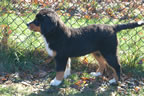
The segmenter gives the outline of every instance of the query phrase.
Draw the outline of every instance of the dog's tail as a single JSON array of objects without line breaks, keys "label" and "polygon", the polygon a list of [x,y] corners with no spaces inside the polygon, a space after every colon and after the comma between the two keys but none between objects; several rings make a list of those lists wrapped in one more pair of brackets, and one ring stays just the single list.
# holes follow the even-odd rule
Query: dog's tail
[{"label": "dog's tail", "polygon": [[114,26],[114,30],[117,32],[118,32],[125,29],[130,29],[144,25],[144,21],[140,21],[131,23],[123,24],[118,24]]}]

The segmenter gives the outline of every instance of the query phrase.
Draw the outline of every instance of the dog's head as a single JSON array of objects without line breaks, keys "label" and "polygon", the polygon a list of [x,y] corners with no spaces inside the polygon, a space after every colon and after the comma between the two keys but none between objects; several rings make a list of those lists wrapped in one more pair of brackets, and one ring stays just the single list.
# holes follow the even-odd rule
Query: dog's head
[{"label": "dog's head", "polygon": [[60,20],[58,15],[57,14],[53,9],[48,8],[46,9],[41,9],[37,15],[36,16],[34,20],[28,24],[26,25],[28,26],[30,30],[37,32],[41,32],[43,34],[48,34],[49,32],[49,34],[55,30],[56,30],[58,21]]}]

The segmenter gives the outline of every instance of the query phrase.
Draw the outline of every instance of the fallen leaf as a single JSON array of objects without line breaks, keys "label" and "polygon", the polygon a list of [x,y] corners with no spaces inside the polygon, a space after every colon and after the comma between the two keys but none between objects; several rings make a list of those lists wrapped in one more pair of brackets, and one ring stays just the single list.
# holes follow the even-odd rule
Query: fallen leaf
[{"label": "fallen leaf", "polygon": [[48,73],[42,70],[38,71],[40,72],[35,73],[35,76],[33,77],[39,78],[40,77],[41,78],[46,76],[47,74]]},{"label": "fallen leaf", "polygon": [[88,64],[88,60],[87,57],[84,57],[83,61],[81,61],[85,64]]},{"label": "fallen leaf", "polygon": [[86,6],[87,9],[92,6],[91,5],[89,2]]},{"label": "fallen leaf", "polygon": [[143,32],[138,32],[139,35],[143,35]]},{"label": "fallen leaf", "polygon": [[5,82],[6,80],[7,82],[7,78],[3,77],[0,77],[0,84]]},{"label": "fallen leaf", "polygon": [[27,82],[23,81],[20,83],[26,86],[30,86],[31,85]]},{"label": "fallen leaf", "polygon": [[12,82],[13,81],[9,80],[4,83],[6,84],[12,84]]},{"label": "fallen leaf", "polygon": [[83,80],[83,84],[86,84],[88,82],[84,81]]},{"label": "fallen leaf", "polygon": [[86,12],[86,9],[85,8],[81,8],[82,11],[85,12]]},{"label": "fallen leaf", "polygon": [[126,40],[128,39],[124,37],[121,39]]},{"label": "fallen leaf", "polygon": [[1,78],[2,81],[6,81],[8,79],[4,77]]},{"label": "fallen leaf", "polygon": [[90,16],[89,15],[85,15],[84,18],[89,19],[90,19]]},{"label": "fallen leaf", "polygon": [[99,18],[99,14],[95,14],[94,16],[93,14],[93,18],[97,18],[98,19]]},{"label": "fallen leaf", "polygon": [[12,30],[8,30],[8,31],[9,36],[12,32]]},{"label": "fallen leaf", "polygon": [[135,87],[134,89],[136,93],[139,92],[140,88],[141,87],[136,86],[138,87]]},{"label": "fallen leaf", "polygon": [[4,28],[8,25],[0,25],[0,27]]},{"label": "fallen leaf", "polygon": [[133,19],[136,21],[140,21],[140,19],[138,18]]},{"label": "fallen leaf", "polygon": [[80,86],[82,86],[80,85],[84,82],[81,80],[80,80],[76,82],[75,85]]},{"label": "fallen leaf", "polygon": [[102,76],[102,80],[105,81],[109,81],[107,80],[109,79],[104,76]]},{"label": "fallen leaf", "polygon": [[91,79],[89,78],[83,77],[79,78],[82,79],[84,81]]}]

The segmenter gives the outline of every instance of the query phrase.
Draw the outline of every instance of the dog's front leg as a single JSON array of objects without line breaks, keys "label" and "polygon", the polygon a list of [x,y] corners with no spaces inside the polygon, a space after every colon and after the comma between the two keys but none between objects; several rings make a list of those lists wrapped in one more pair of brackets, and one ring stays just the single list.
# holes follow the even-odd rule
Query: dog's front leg
[{"label": "dog's front leg", "polygon": [[50,83],[50,85],[55,86],[56,86],[60,85],[63,79],[64,75],[64,71],[62,72],[58,72],[57,71],[56,76]]},{"label": "dog's front leg", "polygon": [[61,58],[57,57],[55,58],[56,62],[56,69],[57,73],[56,71],[56,76],[50,83],[50,85],[55,86],[57,86],[61,84],[64,77],[66,66],[68,59],[69,58],[65,58],[59,57]]}]

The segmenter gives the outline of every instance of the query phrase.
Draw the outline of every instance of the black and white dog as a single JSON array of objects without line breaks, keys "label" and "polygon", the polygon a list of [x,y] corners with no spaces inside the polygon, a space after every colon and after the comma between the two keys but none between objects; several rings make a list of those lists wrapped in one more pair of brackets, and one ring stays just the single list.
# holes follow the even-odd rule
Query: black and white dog
[{"label": "black and white dog", "polygon": [[119,80],[120,80],[120,65],[118,60],[117,51],[118,42],[116,33],[124,29],[129,29],[137,27],[144,25],[144,21],[134,22],[135,23],[121,24],[113,25],[99,24],[95,24],[84,27],[78,28],[70,28],[65,25],[57,14],[53,9],[47,8],[48,9],[43,9],[36,15],[35,20],[28,24],[26,25],[28,26],[30,30],[40,32],[45,41],[46,49],[49,55],[55,59],[56,63],[56,77],[52,80],[50,84],[54,86],[58,86],[62,82],[63,78],[66,78],[69,74],[70,76],[70,70],[71,62],[70,57],[75,57],[82,56],[87,54],[92,53],[96,59],[99,63],[99,67],[97,71],[95,72],[90,73],[91,75],[96,76],[102,75],[104,70],[106,70],[106,65],[108,65],[112,68],[113,72],[112,76],[114,77],[108,82],[113,83],[114,83]]}]

